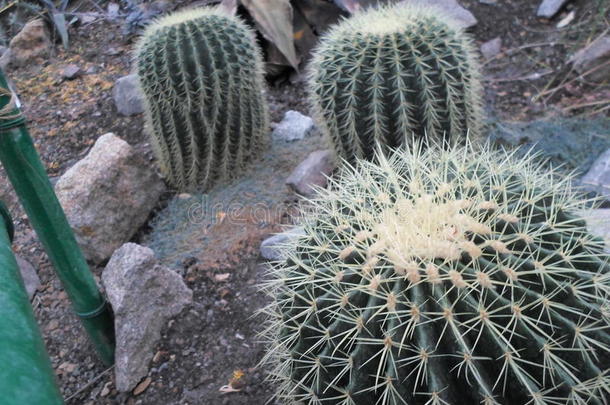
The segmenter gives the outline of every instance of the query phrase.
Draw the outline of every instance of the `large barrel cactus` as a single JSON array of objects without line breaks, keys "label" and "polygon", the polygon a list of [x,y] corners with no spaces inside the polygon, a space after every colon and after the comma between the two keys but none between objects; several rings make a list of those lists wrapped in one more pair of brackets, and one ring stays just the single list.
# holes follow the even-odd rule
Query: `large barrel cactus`
[{"label": "large barrel cactus", "polygon": [[471,140],[480,136],[482,117],[482,95],[479,77],[479,67],[471,41],[450,17],[445,17],[442,9],[413,5],[399,5],[360,13],[331,29],[314,52],[309,72],[310,103],[320,127],[328,134],[340,156],[351,161],[356,157],[372,158],[376,142],[393,148],[424,135],[433,139],[463,138],[469,130]]},{"label": "large barrel cactus", "polygon": [[146,97],[146,115],[153,146],[163,173],[170,183],[180,190],[204,188],[239,171],[257,150],[268,127],[268,110],[264,96],[263,65],[253,32],[240,20],[218,8],[204,8],[179,12],[160,19],[146,29],[136,48],[136,65],[141,87]]},{"label": "large barrel cactus", "polygon": [[271,379],[278,388],[277,397],[285,404],[396,405],[400,404],[509,405],[607,404],[610,397],[610,257],[604,253],[603,241],[589,234],[578,214],[587,205],[571,190],[570,179],[561,180],[539,168],[529,156],[520,161],[507,153],[466,145],[426,149],[417,145],[387,157],[380,156],[377,163],[361,161],[356,169],[346,167],[328,190],[322,191],[304,222],[304,236],[284,246],[285,259],[272,265],[268,287],[274,300],[268,309],[270,320],[264,336],[269,339],[266,361],[272,364]]}]

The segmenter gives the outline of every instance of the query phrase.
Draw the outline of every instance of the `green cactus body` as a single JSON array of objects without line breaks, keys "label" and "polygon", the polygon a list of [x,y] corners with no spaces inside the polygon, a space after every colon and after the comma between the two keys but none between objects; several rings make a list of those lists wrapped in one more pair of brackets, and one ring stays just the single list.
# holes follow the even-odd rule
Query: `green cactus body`
[{"label": "green cactus body", "polygon": [[426,135],[432,139],[464,137],[469,130],[471,139],[477,138],[481,132],[482,108],[479,68],[471,41],[451,19],[443,16],[443,11],[433,7],[399,5],[364,12],[342,22],[325,36],[314,53],[309,72],[310,103],[320,127],[328,134],[338,154],[350,162],[355,158],[372,158],[376,142],[391,147],[397,147],[411,139]]},{"label": "green cactus body", "polygon": [[264,95],[264,84],[262,58],[256,44],[253,32],[239,19],[216,8],[203,8],[175,13],[157,21],[147,28],[136,48],[136,63],[140,84],[146,99],[146,116],[153,146],[163,173],[170,183],[180,190],[190,190],[207,187],[238,172],[259,148],[268,127],[268,110]]},{"label": "green cactus body", "polygon": [[285,259],[272,265],[268,287],[274,301],[267,310],[270,317],[265,334],[269,347],[265,361],[273,366],[270,378],[278,388],[277,397],[285,404],[395,405],[400,404],[508,405],[607,404],[610,397],[610,259],[603,249],[603,241],[589,234],[577,213],[587,205],[571,190],[570,179],[559,179],[541,170],[530,156],[523,159],[470,145],[425,148],[417,141],[416,146],[385,157],[378,154],[378,162],[359,161],[356,169],[347,166],[327,190],[323,190],[303,222],[305,235],[284,246]]}]

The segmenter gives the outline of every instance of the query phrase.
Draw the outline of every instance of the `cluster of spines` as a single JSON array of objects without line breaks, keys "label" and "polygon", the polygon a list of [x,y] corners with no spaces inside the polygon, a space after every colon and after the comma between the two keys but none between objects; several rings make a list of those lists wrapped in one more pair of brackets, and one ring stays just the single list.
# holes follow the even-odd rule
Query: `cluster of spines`
[{"label": "cluster of spines", "polygon": [[560,180],[539,170],[530,157],[519,161],[511,155],[464,146],[424,151],[418,145],[387,158],[380,154],[375,164],[360,162],[358,169],[346,168],[331,188],[313,202],[313,212],[304,223],[306,236],[285,247],[286,260],[274,264],[268,288],[275,301],[267,310],[271,318],[265,333],[269,349],[266,360],[274,366],[271,379],[279,386],[277,396],[286,403],[363,405],[416,404],[606,404],[610,394],[610,264],[601,241],[587,233],[584,221],[573,214],[586,206],[570,189],[570,179]]},{"label": "cluster of spines", "polygon": [[146,97],[146,117],[154,149],[163,172],[169,182],[180,190],[204,189],[239,172],[258,150],[268,127],[268,109],[264,94],[263,62],[253,32],[238,18],[226,13],[220,8],[207,8],[182,11],[163,18],[149,26],[140,40],[136,50],[136,65],[141,87]]},{"label": "cluster of spines", "polygon": [[352,162],[354,158],[372,158],[376,144],[395,148],[423,136],[436,139],[463,138],[468,131],[472,140],[480,135],[483,118],[479,67],[471,40],[442,10],[432,7],[398,5],[367,11],[344,21],[329,31],[314,52],[309,72],[310,102],[319,125],[328,134],[340,156]]}]

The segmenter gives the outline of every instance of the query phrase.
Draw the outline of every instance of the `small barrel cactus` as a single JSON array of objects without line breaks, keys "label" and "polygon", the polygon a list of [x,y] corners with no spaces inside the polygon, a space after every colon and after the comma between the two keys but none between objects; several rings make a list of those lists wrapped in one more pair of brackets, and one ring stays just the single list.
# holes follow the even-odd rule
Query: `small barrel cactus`
[{"label": "small barrel cactus", "polygon": [[140,84],[146,99],[145,107],[148,126],[152,136],[152,143],[163,173],[170,183],[180,190],[190,190],[207,187],[239,171],[260,147],[260,143],[268,128],[268,110],[263,91],[264,85],[262,58],[256,44],[254,34],[242,21],[218,8],[204,8],[179,12],[160,19],[146,29],[136,48],[136,63]]},{"label": "small barrel cactus", "polygon": [[314,52],[309,72],[310,101],[314,115],[323,131],[329,136],[338,154],[349,162],[356,158],[369,158],[373,157],[376,142],[384,146],[396,147],[415,138],[426,136],[433,139],[465,137],[468,131],[471,139],[476,139],[481,132],[482,112],[482,94],[479,76],[479,67],[471,41],[451,18],[444,16],[442,9],[414,5],[399,5],[362,12],[344,21],[329,31]]},{"label": "small barrel cactus", "polygon": [[571,188],[569,179],[560,179],[540,168],[529,156],[521,160],[507,153],[473,146],[467,141],[464,145],[423,148],[421,142],[387,156],[377,154],[376,163],[359,160],[356,168],[349,167],[315,200],[303,223],[305,235],[283,246],[284,259],[272,265],[267,287],[274,300],[267,310],[270,322],[263,335],[268,340],[267,364],[273,365],[270,377],[278,387],[277,398],[287,404],[396,405],[400,404],[509,405],[607,404],[610,393],[610,257],[604,253],[604,241],[589,234],[583,220],[576,214],[587,205]]}]

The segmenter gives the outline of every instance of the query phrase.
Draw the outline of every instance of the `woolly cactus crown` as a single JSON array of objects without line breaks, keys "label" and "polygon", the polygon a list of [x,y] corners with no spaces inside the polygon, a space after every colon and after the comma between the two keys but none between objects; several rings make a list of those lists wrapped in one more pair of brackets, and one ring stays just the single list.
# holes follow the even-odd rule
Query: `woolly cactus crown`
[{"label": "woolly cactus crown", "polygon": [[198,19],[202,17],[207,17],[214,16],[225,19],[229,22],[236,24],[242,29],[246,31],[254,38],[255,34],[241,19],[229,13],[224,9],[220,7],[198,7],[196,8],[189,8],[177,11],[157,18],[151,23],[147,25],[134,48],[134,58],[137,60],[139,54],[141,54],[145,47],[147,42],[152,38],[160,31],[180,24]]},{"label": "woolly cactus crown", "polygon": [[274,366],[271,378],[278,386],[277,396],[286,403],[362,405],[433,404],[501,404],[508,405],[605,404],[610,392],[610,258],[603,250],[603,241],[590,235],[576,213],[586,206],[571,189],[570,178],[561,179],[540,169],[531,156],[518,161],[513,155],[469,145],[426,149],[419,144],[386,157],[378,155],[378,163],[359,162],[357,168],[347,167],[329,189],[321,191],[304,223],[305,235],[285,247],[285,260],[274,264],[268,288],[275,302],[268,308],[270,319],[266,333],[269,348],[266,360]]},{"label": "woolly cactus crown", "polygon": [[373,155],[376,143],[393,148],[423,136],[437,140],[444,139],[464,138],[468,130],[472,139],[480,136],[483,119],[479,66],[472,42],[454,20],[437,7],[401,4],[363,11],[333,27],[322,39],[313,54],[309,69],[309,97],[314,115],[321,128],[330,138],[337,152],[350,162],[354,157],[371,159]]}]

